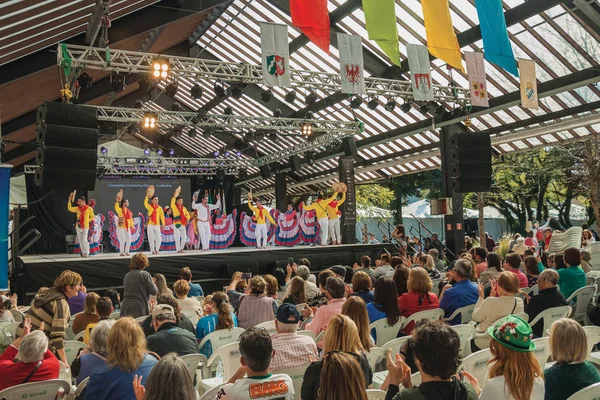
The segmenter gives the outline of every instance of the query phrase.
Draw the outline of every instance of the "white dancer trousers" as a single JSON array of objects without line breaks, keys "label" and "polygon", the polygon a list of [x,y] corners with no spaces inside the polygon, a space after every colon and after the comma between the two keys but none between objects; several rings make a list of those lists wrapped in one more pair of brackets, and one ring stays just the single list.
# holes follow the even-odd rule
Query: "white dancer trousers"
[{"label": "white dancer trousers", "polygon": [[90,229],[86,228],[83,229],[78,226],[76,226],[76,233],[80,248],[80,251],[83,256],[89,256],[90,249],[88,239],[88,234],[89,230]]},{"label": "white dancer trousers", "polygon": [[328,243],[329,223],[329,218],[325,217],[317,220],[320,226],[321,241],[321,245],[327,245]]},{"label": "white dancer trousers", "polygon": [[151,253],[152,252],[156,252],[160,251],[160,247],[162,242],[162,237],[161,232],[160,225],[148,225],[147,228],[148,240]]},{"label": "white dancer trousers", "polygon": [[178,229],[174,224],[174,234],[176,251],[181,251],[183,250],[186,243],[187,237],[186,229],[185,226],[180,226]]},{"label": "white dancer trousers", "polygon": [[268,236],[267,225],[266,223],[264,224],[256,224],[256,227],[255,232],[257,244],[257,248],[266,247]]},{"label": "white dancer trousers", "polygon": [[211,230],[210,223],[208,222],[204,222],[198,221],[197,224],[199,234],[202,247],[203,250],[209,250],[211,235]]},{"label": "white dancer trousers", "polygon": [[341,243],[342,241],[341,237],[340,222],[340,218],[336,218],[334,219],[330,219],[328,223],[329,225],[329,236],[332,240],[334,244],[337,243]]},{"label": "white dancer trousers", "polygon": [[131,234],[129,229],[123,228],[117,228],[117,237],[119,241],[119,244],[120,254],[125,254],[129,253],[131,244]]}]

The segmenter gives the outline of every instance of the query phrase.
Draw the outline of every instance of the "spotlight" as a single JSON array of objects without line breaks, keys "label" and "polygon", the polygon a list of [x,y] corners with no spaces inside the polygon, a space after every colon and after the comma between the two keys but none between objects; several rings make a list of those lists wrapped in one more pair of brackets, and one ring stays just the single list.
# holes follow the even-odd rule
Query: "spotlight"
[{"label": "spotlight", "polygon": [[201,98],[203,94],[203,90],[201,86],[197,83],[191,88],[190,93],[191,97],[197,100]]},{"label": "spotlight", "polygon": [[100,153],[104,155],[108,154],[108,149],[106,147],[102,146],[100,150],[102,152]]},{"label": "spotlight", "polygon": [[404,102],[400,107],[400,108],[404,113],[408,113],[411,109],[411,104],[408,102]]},{"label": "spotlight", "polygon": [[156,125],[158,119],[156,115],[154,114],[148,114],[144,117],[143,122],[143,127],[147,129],[153,129],[157,126]]},{"label": "spotlight", "polygon": [[284,96],[286,102],[291,103],[295,102],[297,96],[295,91],[292,90],[285,94],[285,98]]},{"label": "spotlight", "polygon": [[168,84],[167,84],[165,88],[165,92],[168,96],[173,97],[177,94],[178,88],[178,83],[176,82],[172,82]]},{"label": "spotlight", "polygon": [[213,156],[216,158],[219,157],[219,153],[220,154],[218,150],[216,150],[213,152]]},{"label": "spotlight", "polygon": [[238,150],[237,149],[236,153],[235,153],[238,158],[242,156],[242,152]]},{"label": "spotlight", "polygon": [[149,156],[151,151],[149,150],[151,149],[147,148],[145,149],[144,150],[144,155]]},{"label": "spotlight", "polygon": [[311,136],[313,131],[313,129],[312,124],[308,123],[304,123],[302,127],[302,135],[305,137]]},{"label": "spotlight", "polygon": [[378,98],[372,98],[368,103],[367,105],[370,110],[376,110],[377,106],[378,108],[379,103],[377,99]]},{"label": "spotlight", "polygon": [[273,117],[277,118],[281,118],[283,115],[283,113],[281,109],[275,109],[273,113]]},{"label": "spotlight", "polygon": [[169,70],[169,65],[167,61],[159,59],[155,59],[153,62],[153,77],[159,79],[163,79],[167,78]]},{"label": "spotlight", "polygon": [[362,99],[360,96],[356,95],[353,95],[350,101],[350,105],[352,109],[359,109],[362,103]]},{"label": "spotlight", "polygon": [[150,80],[146,77],[145,76],[138,80],[139,90],[141,90],[143,92],[147,92],[150,88]]},{"label": "spotlight", "polygon": [[159,156],[162,156],[163,154],[163,150],[160,148],[156,150],[156,154]]},{"label": "spotlight", "polygon": [[115,73],[111,74],[110,79],[111,86],[114,92],[119,93],[125,90],[126,86],[125,79],[125,75],[123,75],[118,73]]},{"label": "spotlight", "polygon": [[139,99],[134,102],[134,108],[139,109],[143,108],[144,102],[141,100]]},{"label": "spotlight", "polygon": [[307,111],[305,115],[305,119],[313,119],[314,117],[314,112],[309,110],[310,111]]},{"label": "spotlight", "polygon": [[269,135],[269,139],[273,142],[279,141],[278,140],[278,136],[276,132],[271,132]]},{"label": "spotlight", "polygon": [[93,80],[91,76],[85,72],[83,72],[78,78],[77,80],[79,84],[80,88],[85,89],[83,88],[88,88],[92,86]]},{"label": "spotlight", "polygon": [[181,111],[183,110],[183,106],[179,103],[178,102],[174,102],[171,106],[171,110],[174,111]]},{"label": "spotlight", "polygon": [[438,116],[443,116],[445,109],[443,105],[439,105],[435,110],[434,113]]},{"label": "spotlight", "polygon": [[169,153],[170,156],[174,156],[175,155],[175,151],[173,149],[169,149],[168,153]]},{"label": "spotlight", "polygon": [[312,166],[314,163],[314,156],[312,152],[307,152],[305,155],[305,161],[308,166]]},{"label": "spotlight", "polygon": [[261,96],[261,100],[264,102],[268,102],[271,100],[272,96],[272,91],[268,89],[263,91],[262,90]]},{"label": "spotlight", "polygon": [[213,87],[215,93],[217,97],[225,97],[226,95],[226,90],[223,81],[219,80],[216,80]]},{"label": "spotlight", "polygon": [[232,107],[228,106],[224,109],[224,114],[227,115],[233,115],[233,111]]},{"label": "spotlight", "polygon": [[396,106],[396,101],[392,98],[390,98],[385,105],[385,107],[386,111],[391,112],[393,112]]},{"label": "spotlight", "polygon": [[247,173],[245,169],[240,169],[238,173],[238,178],[241,180],[243,180],[247,178]]},{"label": "spotlight", "polygon": [[310,106],[314,104],[317,100],[318,99],[316,94],[314,92],[310,91],[306,96],[305,99],[305,103]]},{"label": "spotlight", "polygon": [[421,113],[426,114],[429,112],[429,109],[427,104],[422,104],[424,105],[421,105],[419,109]]},{"label": "spotlight", "polygon": [[139,128],[139,124],[133,124],[128,127],[128,133],[131,135],[135,135],[140,133]]},{"label": "spotlight", "polygon": [[242,84],[236,84],[238,85],[234,85],[231,90],[232,96],[237,99],[239,99],[243,96],[244,92],[244,88]]},{"label": "spotlight", "polygon": [[193,138],[197,136],[197,130],[194,128],[193,128],[188,131],[189,138]]}]

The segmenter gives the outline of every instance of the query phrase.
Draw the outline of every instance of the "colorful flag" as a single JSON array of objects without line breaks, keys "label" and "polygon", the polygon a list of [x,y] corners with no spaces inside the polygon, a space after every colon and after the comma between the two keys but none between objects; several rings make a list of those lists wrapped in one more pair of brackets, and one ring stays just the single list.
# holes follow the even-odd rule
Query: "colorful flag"
[{"label": "colorful flag", "polygon": [[364,77],[364,72],[362,46],[361,36],[355,35],[351,35],[343,33],[337,33],[337,40],[340,62],[340,69],[342,88],[342,93],[357,94],[365,94]]},{"label": "colorful flag", "polygon": [[380,47],[389,58],[393,64],[400,65],[400,54],[395,9],[395,0],[362,0],[362,3],[368,35],[370,40],[375,40]]},{"label": "colorful flag", "polygon": [[429,55],[427,47],[421,45],[407,44],[407,52],[413,90],[413,96],[415,101],[433,101],[435,97],[433,93]]},{"label": "colorful flag", "polygon": [[330,53],[330,22],[327,4],[327,0],[290,0],[290,13],[293,25],[297,27],[316,45],[328,54]]},{"label": "colorful flag", "polygon": [[452,22],[450,13],[448,0],[421,0],[424,18],[424,24],[426,29],[428,50],[434,56],[446,62],[446,63],[459,70],[464,71],[460,48]]},{"label": "colorful flag", "polygon": [[505,17],[503,11],[502,0],[475,0],[483,41],[484,56],[486,60],[503,68],[507,71],[518,77],[519,74],[508,34]]},{"label": "colorful flag", "polygon": [[269,87],[278,86],[290,86],[289,50],[288,39],[288,26],[284,25],[262,22],[260,23],[261,38],[261,49],[262,71],[264,84]]},{"label": "colorful flag", "polygon": [[482,53],[476,52],[465,52],[465,57],[467,69],[468,79],[470,87],[470,96],[472,105],[480,107],[489,107],[487,87],[484,58]]},{"label": "colorful flag", "polygon": [[536,65],[535,61],[523,59],[519,59],[518,63],[520,74],[520,86],[522,106],[525,108],[534,109],[539,109],[537,84],[536,73]]}]

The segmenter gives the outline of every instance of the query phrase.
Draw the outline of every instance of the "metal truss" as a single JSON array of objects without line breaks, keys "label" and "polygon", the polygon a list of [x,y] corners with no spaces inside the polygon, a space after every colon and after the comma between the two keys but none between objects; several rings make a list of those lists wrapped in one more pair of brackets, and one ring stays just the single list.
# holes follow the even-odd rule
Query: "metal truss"
[{"label": "metal truss", "polygon": [[[66,44],[59,44],[57,60],[59,65],[70,62],[72,68],[101,70],[122,73],[137,73],[151,75],[153,62],[158,59],[169,62],[169,71],[168,80],[175,81],[181,78],[190,78],[194,80],[222,80],[231,83],[255,84],[263,85],[262,66],[185,57],[165,56],[154,54],[112,49],[90,47]],[[341,92],[341,74],[290,69],[290,76],[292,88],[326,92]],[[413,97],[411,82],[370,77],[365,77],[365,95],[369,97],[396,97],[411,101]],[[470,104],[470,94],[468,88],[449,86],[433,85],[434,101],[449,102],[464,106]]]},{"label": "metal truss", "polygon": [[236,175],[239,170],[251,167],[253,163],[252,160],[225,158],[176,158],[154,157],[128,157],[98,156],[98,171],[108,175],[206,175],[213,176],[218,173],[222,173],[226,175]]}]

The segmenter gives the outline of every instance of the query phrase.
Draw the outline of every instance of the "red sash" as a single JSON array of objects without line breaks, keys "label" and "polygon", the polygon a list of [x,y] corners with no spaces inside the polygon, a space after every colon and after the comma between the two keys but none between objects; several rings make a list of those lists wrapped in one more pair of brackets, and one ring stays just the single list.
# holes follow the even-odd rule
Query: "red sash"
[{"label": "red sash", "polygon": [[178,210],[180,215],[180,219],[182,226],[188,225],[187,224],[187,220],[184,213],[184,206],[182,205],[176,205],[176,207]]},{"label": "red sash", "polygon": [[156,209],[160,207],[159,205],[154,205],[152,204],[150,205],[153,209],[151,216],[150,214],[150,219],[152,222],[152,223],[156,225],[157,223],[157,214]]},{"label": "red sash", "polygon": [[334,200],[335,201],[331,201],[328,205],[333,208],[335,209],[337,207],[338,203],[338,202]]},{"label": "red sash", "polygon": [[82,229],[84,229],[85,223],[85,218],[88,207],[89,206],[86,205],[82,206],[78,206],[78,207],[80,214],[79,223],[79,227]]},{"label": "red sash", "polygon": [[128,229],[129,229],[129,222],[132,217],[132,212],[128,209],[122,208],[122,211],[124,219],[125,228]]},{"label": "red sash", "polygon": [[259,216],[260,218],[264,218],[263,215],[263,211],[264,207],[260,206],[261,207],[258,207],[259,212]]}]

